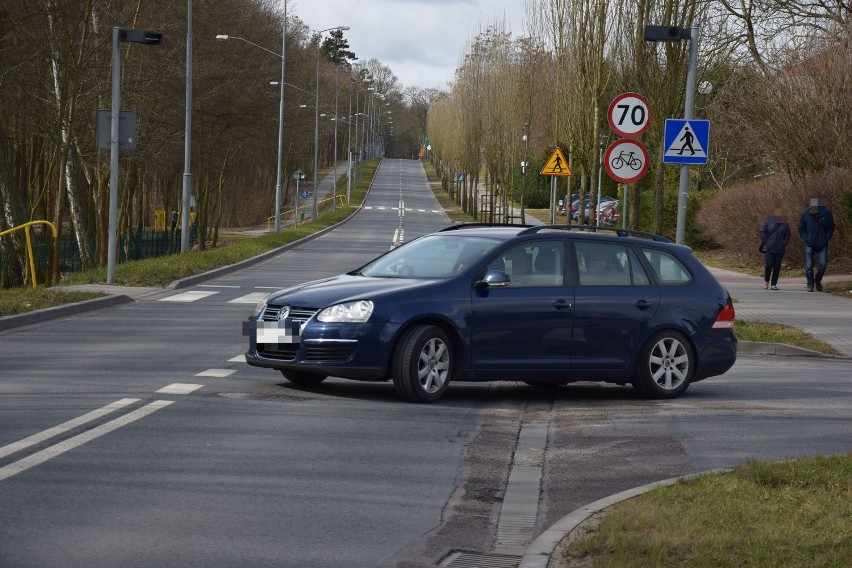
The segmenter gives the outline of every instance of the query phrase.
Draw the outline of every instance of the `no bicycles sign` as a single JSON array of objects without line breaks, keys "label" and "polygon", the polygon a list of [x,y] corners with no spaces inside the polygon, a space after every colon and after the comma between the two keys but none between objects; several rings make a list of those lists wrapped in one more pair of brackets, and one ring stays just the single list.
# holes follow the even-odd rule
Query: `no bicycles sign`
[{"label": "no bicycles sign", "polygon": [[631,139],[619,139],[609,146],[604,155],[604,164],[607,172],[613,180],[623,183],[632,183],[639,180],[647,173],[649,165],[649,154],[645,146],[637,140]]}]

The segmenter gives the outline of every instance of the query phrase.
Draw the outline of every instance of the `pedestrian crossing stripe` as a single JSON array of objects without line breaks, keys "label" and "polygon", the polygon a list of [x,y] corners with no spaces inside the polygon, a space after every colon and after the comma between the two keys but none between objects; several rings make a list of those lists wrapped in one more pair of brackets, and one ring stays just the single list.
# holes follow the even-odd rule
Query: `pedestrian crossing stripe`
[{"label": "pedestrian crossing stripe", "polygon": [[265,292],[255,292],[229,301],[228,303],[241,304],[256,304],[265,299],[269,294]]},{"label": "pedestrian crossing stripe", "polygon": [[193,302],[212,295],[218,294],[220,292],[212,291],[189,291],[159,299],[160,302],[182,302],[184,303]]},{"label": "pedestrian crossing stripe", "polygon": [[708,163],[709,139],[709,121],[701,120],[667,119],[665,122],[664,143],[665,152],[663,158],[664,163],[697,164],[704,164]]}]

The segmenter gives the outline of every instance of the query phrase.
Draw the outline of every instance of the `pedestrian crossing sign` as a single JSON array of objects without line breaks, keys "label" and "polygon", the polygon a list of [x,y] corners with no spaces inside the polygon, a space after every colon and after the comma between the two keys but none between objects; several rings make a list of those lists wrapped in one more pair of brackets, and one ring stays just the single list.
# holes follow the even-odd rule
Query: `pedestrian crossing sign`
[{"label": "pedestrian crossing sign", "polygon": [[709,132],[710,124],[708,120],[665,119],[664,150],[663,162],[679,164],[707,164],[709,148]]},{"label": "pedestrian crossing sign", "polygon": [[560,148],[556,147],[553,153],[549,159],[544,165],[540,171],[540,175],[557,176],[571,176],[572,174],[569,168],[567,161]]}]

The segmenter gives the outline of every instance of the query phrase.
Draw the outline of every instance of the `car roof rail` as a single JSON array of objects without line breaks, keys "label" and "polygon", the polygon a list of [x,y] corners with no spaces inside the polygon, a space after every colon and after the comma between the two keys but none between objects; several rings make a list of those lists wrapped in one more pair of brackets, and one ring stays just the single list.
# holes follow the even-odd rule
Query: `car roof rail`
[{"label": "car roof rail", "polygon": [[529,227],[520,232],[518,235],[533,234],[548,230],[574,231],[575,230],[595,232],[602,231],[613,232],[621,237],[629,236],[634,237],[644,238],[659,242],[671,243],[672,241],[662,236],[649,232],[613,227],[606,227],[591,225],[563,225],[541,225]]},{"label": "car roof rail", "polygon": [[445,227],[438,232],[454,231],[457,230],[473,228],[513,228],[524,229],[534,227],[530,225],[509,224],[505,223],[462,223]]}]

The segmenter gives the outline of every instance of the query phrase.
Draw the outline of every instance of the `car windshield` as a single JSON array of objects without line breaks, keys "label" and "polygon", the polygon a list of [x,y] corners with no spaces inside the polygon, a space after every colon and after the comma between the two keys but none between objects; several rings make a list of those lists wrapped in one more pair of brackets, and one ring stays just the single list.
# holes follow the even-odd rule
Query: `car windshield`
[{"label": "car windshield", "polygon": [[446,279],[457,275],[471,267],[502,242],[498,239],[453,234],[455,235],[431,235],[410,242],[389,252],[365,265],[353,273],[371,277],[433,279]]}]

